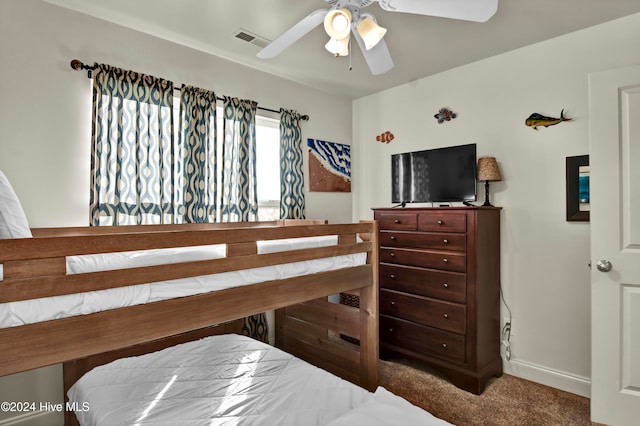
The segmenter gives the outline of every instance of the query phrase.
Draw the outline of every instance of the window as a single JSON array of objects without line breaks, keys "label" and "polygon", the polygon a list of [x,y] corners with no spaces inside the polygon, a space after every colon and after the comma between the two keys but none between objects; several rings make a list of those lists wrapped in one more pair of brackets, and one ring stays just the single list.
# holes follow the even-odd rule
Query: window
[{"label": "window", "polygon": [[215,92],[191,86],[175,90],[172,82],[100,64],[94,78],[94,116],[91,152],[90,197],[91,224],[96,225],[201,222],[252,220],[270,220],[279,218],[280,165],[279,156],[279,120],[256,115],[257,102],[227,97],[218,105]]},{"label": "window", "polygon": [[280,216],[279,199],[280,201],[280,168],[279,153],[280,147],[279,124],[279,120],[258,116],[256,119],[256,160],[257,189],[258,199],[258,219],[261,221],[278,220]]},{"label": "window", "polygon": [[[279,220],[280,216],[280,167],[279,152],[280,148],[279,119],[256,115],[256,173],[258,200],[258,220],[263,221]],[[223,107],[217,106],[217,148],[218,158],[221,157],[223,139]],[[180,101],[178,92],[174,99],[174,123],[179,123],[179,115]],[[177,147],[178,143],[178,132],[177,127],[174,138]],[[219,182],[221,177],[221,171],[220,166],[217,171]]]}]

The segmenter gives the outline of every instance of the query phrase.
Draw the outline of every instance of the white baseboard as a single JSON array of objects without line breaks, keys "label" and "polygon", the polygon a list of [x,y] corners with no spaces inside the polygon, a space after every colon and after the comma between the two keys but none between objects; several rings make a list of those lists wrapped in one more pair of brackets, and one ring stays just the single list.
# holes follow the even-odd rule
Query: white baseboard
[{"label": "white baseboard", "polygon": [[503,358],[503,369],[505,373],[528,380],[558,389],[585,397],[590,399],[591,387],[591,380],[587,378],[552,369],[524,361],[512,359],[508,361]]},{"label": "white baseboard", "polygon": [[39,426],[64,425],[64,417],[63,413],[54,411],[35,411],[11,417],[0,421],[0,426]]}]

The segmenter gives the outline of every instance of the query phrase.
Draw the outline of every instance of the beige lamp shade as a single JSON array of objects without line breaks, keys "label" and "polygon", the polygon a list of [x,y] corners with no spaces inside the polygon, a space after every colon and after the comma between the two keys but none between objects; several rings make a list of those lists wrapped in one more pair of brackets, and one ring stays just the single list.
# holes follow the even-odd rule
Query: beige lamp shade
[{"label": "beige lamp shade", "polygon": [[349,43],[349,35],[345,38],[339,40],[332,38],[325,44],[325,49],[330,52],[336,56],[348,56],[349,52],[348,47]]},{"label": "beige lamp shade", "polygon": [[496,159],[493,157],[483,157],[478,159],[478,180],[483,181],[502,181],[501,175],[499,169]]},{"label": "beige lamp shade", "polygon": [[351,12],[347,9],[343,8],[344,9],[334,9],[327,13],[324,20],[324,26],[325,30],[330,37],[337,40],[341,40],[349,36],[352,18]]},{"label": "beige lamp shade", "polygon": [[385,28],[379,26],[374,20],[369,17],[364,17],[360,22],[357,27],[357,31],[364,41],[366,50],[369,50],[377,45],[382,38],[383,38],[387,31]]}]

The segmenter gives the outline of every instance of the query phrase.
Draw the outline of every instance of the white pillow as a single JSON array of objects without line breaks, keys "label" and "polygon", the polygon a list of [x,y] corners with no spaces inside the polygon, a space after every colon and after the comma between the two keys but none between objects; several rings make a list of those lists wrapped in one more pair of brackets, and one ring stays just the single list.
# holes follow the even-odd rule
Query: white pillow
[{"label": "white pillow", "polygon": [[19,238],[31,238],[32,236],[24,211],[9,181],[0,169],[0,239]]},{"label": "white pillow", "polygon": [[370,400],[332,421],[327,424],[327,426],[353,426],[357,425],[378,426],[416,425],[427,426],[443,426],[451,424],[434,416],[428,412],[410,403],[406,400],[388,391],[382,387],[378,387],[374,395]]}]

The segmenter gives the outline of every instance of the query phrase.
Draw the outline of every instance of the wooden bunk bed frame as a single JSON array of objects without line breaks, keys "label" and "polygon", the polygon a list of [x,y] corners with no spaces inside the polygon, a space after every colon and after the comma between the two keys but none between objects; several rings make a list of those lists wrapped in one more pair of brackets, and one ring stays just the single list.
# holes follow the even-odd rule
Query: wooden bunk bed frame
[{"label": "wooden bunk bed frame", "polygon": [[[377,224],[373,221],[350,224],[327,224],[294,220],[290,221],[219,224],[150,225],[119,227],[52,228],[32,229],[34,238],[0,240],[0,256],[4,277],[0,284],[0,303],[100,290],[159,281],[363,252],[368,254],[366,265],[261,283],[60,319],[0,329],[0,376],[64,362],[66,388],[89,369],[121,356],[143,353],[142,344],[150,344],[150,350],[206,335],[211,326],[274,309],[280,324],[276,331],[277,346],[371,391],[378,385],[378,293]],[[66,275],[65,256],[202,245],[227,244],[227,258],[70,275]],[[338,235],[338,245],[276,253],[257,254],[257,241],[317,236]],[[358,292],[361,307],[355,308],[328,302],[327,296],[347,291]],[[347,347],[331,337],[340,333],[360,340],[360,347]],[[233,325],[224,328],[233,332]]]}]

